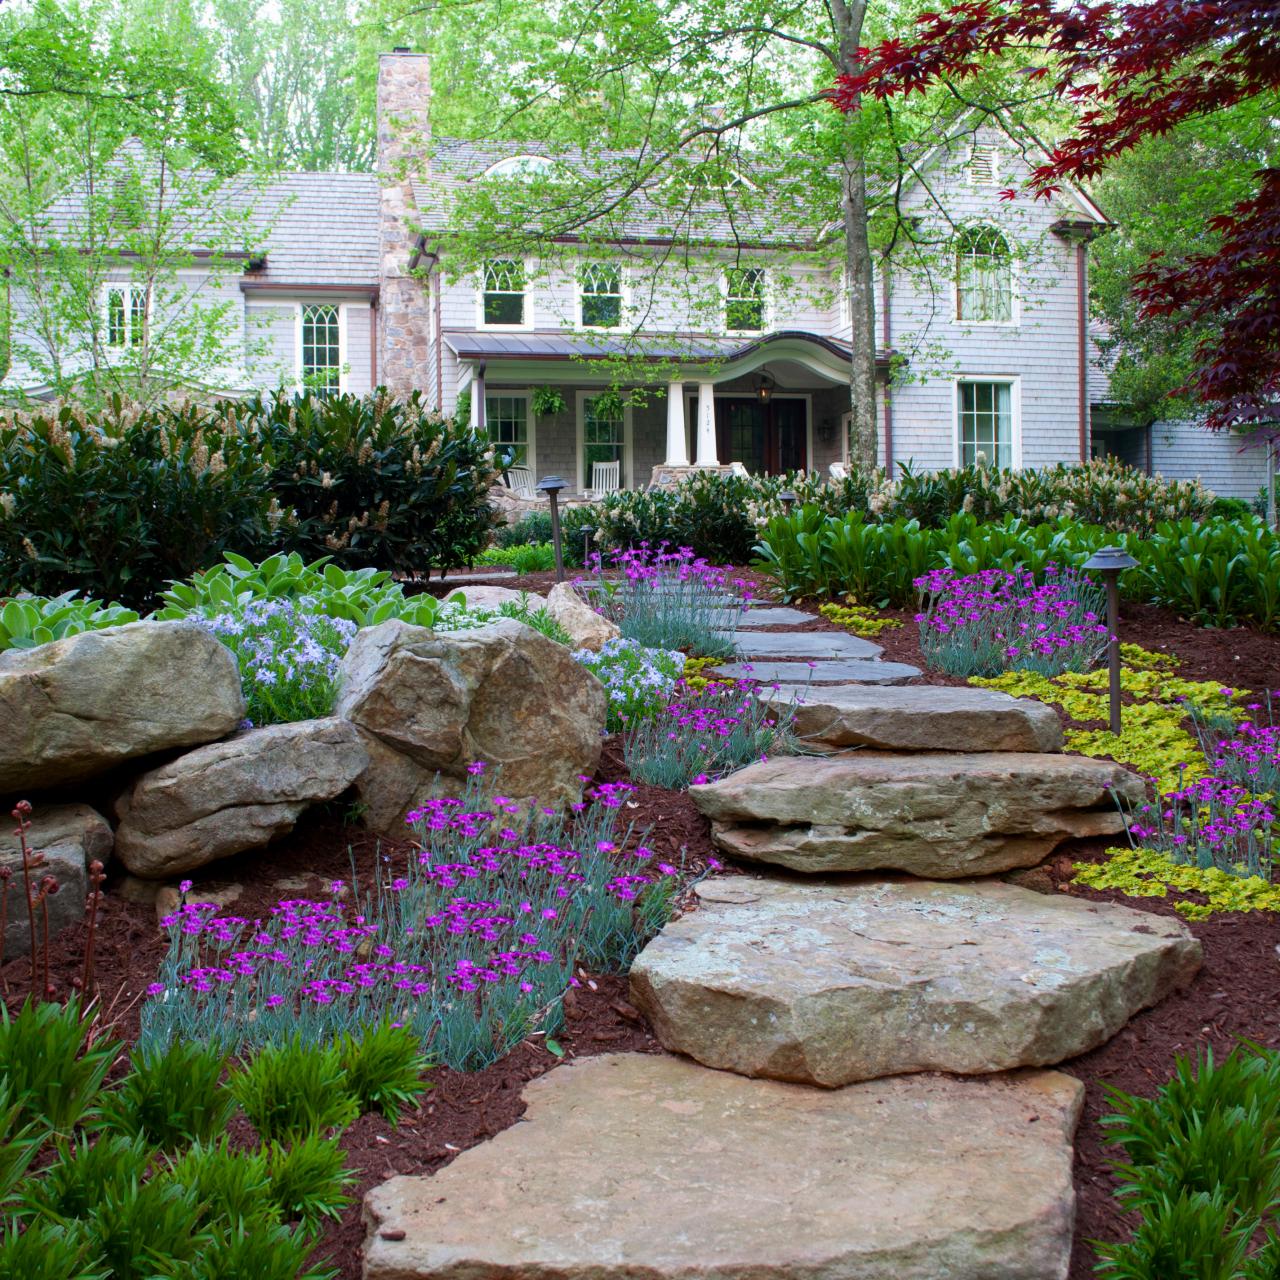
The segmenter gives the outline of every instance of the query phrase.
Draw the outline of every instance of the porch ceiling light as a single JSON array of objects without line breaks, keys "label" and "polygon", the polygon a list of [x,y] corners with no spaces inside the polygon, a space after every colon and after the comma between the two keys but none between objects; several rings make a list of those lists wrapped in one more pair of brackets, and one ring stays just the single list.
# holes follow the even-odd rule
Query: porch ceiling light
[{"label": "porch ceiling light", "polygon": [[775,381],[771,376],[766,373],[762,373],[757,380],[757,392],[759,400],[762,404],[766,404],[770,402],[775,385]]}]

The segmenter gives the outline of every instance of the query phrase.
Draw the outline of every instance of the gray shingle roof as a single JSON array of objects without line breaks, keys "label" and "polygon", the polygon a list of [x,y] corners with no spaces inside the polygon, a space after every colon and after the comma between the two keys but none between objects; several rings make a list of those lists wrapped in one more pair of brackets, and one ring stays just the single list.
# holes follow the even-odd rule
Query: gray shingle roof
[{"label": "gray shingle roof", "polygon": [[272,225],[267,239],[267,269],[253,277],[269,283],[377,285],[379,272],[378,176],[368,173],[294,172],[273,181],[259,199],[256,210],[262,226]]},{"label": "gray shingle roof", "polygon": [[[788,207],[786,183],[798,179],[775,174],[767,194],[730,202],[719,196],[686,203],[677,196],[668,208],[660,196],[647,194],[655,175],[646,176],[646,188],[633,193],[620,207],[592,224],[587,234],[596,239],[666,239],[690,229],[695,238],[724,243],[807,244],[814,239],[813,227],[778,217],[777,210]],[[418,225],[426,232],[448,232],[459,196],[494,163],[517,156],[546,156],[573,173],[591,174],[598,180],[581,204],[585,208],[599,195],[599,203],[606,204],[610,194],[625,189],[646,166],[644,154],[637,150],[612,150],[587,153],[577,149],[555,149],[540,143],[508,142],[477,142],[453,139],[433,139],[429,175],[413,183]],[[803,194],[812,199],[811,182]]]}]

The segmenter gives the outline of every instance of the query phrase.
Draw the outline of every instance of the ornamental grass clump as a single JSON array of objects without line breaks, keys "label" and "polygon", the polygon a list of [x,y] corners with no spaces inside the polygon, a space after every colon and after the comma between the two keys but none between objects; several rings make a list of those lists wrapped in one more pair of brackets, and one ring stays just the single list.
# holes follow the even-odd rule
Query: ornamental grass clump
[{"label": "ornamental grass clump", "polygon": [[169,950],[142,1014],[142,1043],[205,1040],[230,1047],[275,1045],[296,1040],[311,1047],[339,1043],[350,1030],[391,1021],[405,1026],[433,1060],[460,1070],[482,1069],[534,1032],[553,1034],[561,1023],[561,1002],[579,966],[597,972],[620,972],[669,916],[673,900],[686,881],[681,868],[659,860],[618,823],[630,789],[626,784],[601,784],[568,813],[528,807],[484,791],[483,766],[475,765],[470,786],[461,798],[435,797],[409,815],[418,844],[399,868],[384,867],[370,886],[335,884],[326,899],[284,899],[262,921],[219,915],[216,907],[186,902],[162,922],[170,937]]},{"label": "ornamental grass clump", "polygon": [[1104,609],[1102,590],[1078,572],[1047,567],[1042,585],[1029,570],[990,569],[962,576],[949,569],[935,570],[914,580],[926,605],[917,618],[920,628],[920,647],[929,666],[954,676],[993,677],[1010,670],[1026,670],[1049,676],[1090,668],[1105,646],[1108,631],[1101,620]]},{"label": "ornamental grass clump", "polygon": [[764,693],[776,690],[777,686],[763,686],[748,680],[723,683],[709,682],[697,690],[682,682],[661,715],[628,728],[623,740],[624,758],[631,776],[647,784],[675,790],[710,781],[770,755],[793,754],[797,743],[792,731],[793,712],[780,712],[764,701]]},{"label": "ornamental grass clump", "polygon": [[612,733],[622,731],[630,724],[658,715],[673,692],[685,666],[686,658],[682,652],[648,648],[625,636],[605,641],[598,653],[587,649],[574,650],[572,657],[597,676],[603,685],[608,696],[606,729]]},{"label": "ornamental grass clump", "polygon": [[594,557],[595,582],[577,583],[594,607],[617,624],[623,636],[649,648],[683,651],[694,654],[728,658],[735,653],[733,637],[751,594],[746,582],[698,557],[687,547],[669,551],[663,543],[656,551],[648,546]]}]

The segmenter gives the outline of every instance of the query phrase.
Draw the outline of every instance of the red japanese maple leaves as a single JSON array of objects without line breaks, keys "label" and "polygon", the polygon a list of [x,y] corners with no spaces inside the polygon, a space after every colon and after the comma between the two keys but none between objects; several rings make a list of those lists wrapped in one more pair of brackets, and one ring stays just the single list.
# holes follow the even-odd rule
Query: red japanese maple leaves
[{"label": "red japanese maple leaves", "polygon": [[[1110,159],[1180,123],[1280,87],[1280,0],[1141,0],[1126,4],[1061,4],[1048,0],[962,0],[944,12],[921,15],[916,43],[890,40],[860,53],[862,71],[839,78],[831,96],[840,110],[857,110],[864,95],[883,97],[921,91],[933,83],[960,81],[975,74],[989,56],[1024,49],[1033,63],[1025,73],[1030,81],[1045,80],[1080,109],[1077,127],[1034,172],[1029,186],[1039,196],[1049,197],[1063,181],[1085,181],[1097,175]],[[1221,239],[1216,251],[1176,261],[1155,257],[1138,279],[1135,293],[1148,316],[1181,312],[1211,324],[1215,336],[1201,347],[1193,389],[1208,405],[1210,427],[1257,425],[1280,419],[1280,169],[1260,169],[1257,194],[1214,222]]]}]

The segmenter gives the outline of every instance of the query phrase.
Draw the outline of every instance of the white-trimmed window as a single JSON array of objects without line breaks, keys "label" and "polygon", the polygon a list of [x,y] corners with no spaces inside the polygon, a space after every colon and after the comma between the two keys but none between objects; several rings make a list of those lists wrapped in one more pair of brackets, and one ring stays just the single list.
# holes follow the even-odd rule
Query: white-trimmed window
[{"label": "white-trimmed window", "polygon": [[[581,472],[580,489],[594,488],[594,464],[619,463],[619,485],[625,489],[628,485],[628,423],[629,411],[624,405],[617,414],[597,412],[598,397],[580,395],[579,412],[579,449]],[[609,409],[606,401],[604,408]]]},{"label": "white-trimmed window", "polygon": [[624,307],[624,285],[621,265],[609,263],[594,262],[583,264],[579,272],[579,322],[581,328],[615,329],[621,327]]},{"label": "white-trimmed window", "polygon": [[150,308],[147,287],[122,283],[108,283],[103,290],[104,323],[107,348],[119,350],[142,345],[146,342]]},{"label": "white-trimmed window", "polygon": [[525,327],[527,312],[526,289],[527,285],[525,263],[519,259],[503,258],[485,261],[482,268],[481,325],[488,327]]},{"label": "white-trimmed window", "polygon": [[528,467],[532,471],[534,467],[534,430],[529,393],[499,392],[485,395],[485,424],[488,436],[498,453],[507,459],[507,465]]},{"label": "white-trimmed window", "polygon": [[725,274],[725,329],[730,332],[745,333],[762,332],[766,327],[767,275],[764,267],[730,267]]},{"label": "white-trimmed window", "polygon": [[327,397],[341,391],[344,359],[343,324],[343,310],[337,303],[315,303],[300,305],[298,338],[299,346],[298,379],[301,386],[311,390],[321,397]]},{"label": "white-trimmed window", "polygon": [[976,226],[961,231],[956,240],[956,319],[966,324],[1010,324],[1015,322],[1015,306],[1012,255],[1007,241],[1001,232],[991,226]]},{"label": "white-trimmed window", "polygon": [[971,185],[980,186],[996,186],[999,180],[999,147],[994,144],[976,142],[971,145],[967,169],[968,179]]},{"label": "white-trimmed window", "polygon": [[1000,468],[1009,468],[1015,465],[1015,388],[1011,381],[960,381],[957,386],[957,414],[959,438],[959,463],[964,466],[988,465]]},{"label": "white-trimmed window", "polygon": [[486,178],[509,177],[535,177],[548,176],[555,171],[555,162],[548,157],[526,154],[506,158],[491,165],[482,176]]}]

